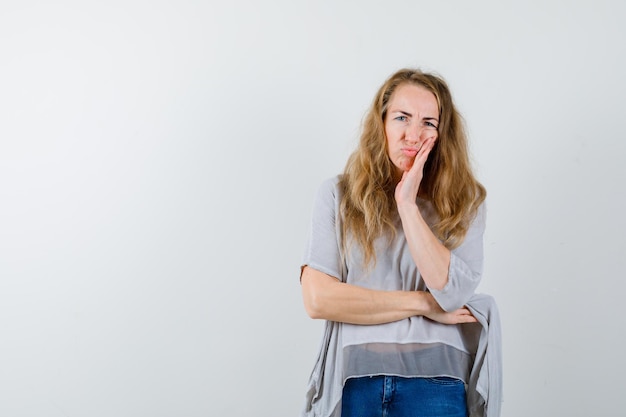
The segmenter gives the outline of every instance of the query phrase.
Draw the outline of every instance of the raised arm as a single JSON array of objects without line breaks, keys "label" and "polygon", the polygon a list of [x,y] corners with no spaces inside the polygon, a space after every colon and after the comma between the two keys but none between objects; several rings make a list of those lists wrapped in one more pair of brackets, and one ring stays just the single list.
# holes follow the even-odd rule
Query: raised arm
[{"label": "raised arm", "polygon": [[480,209],[476,219],[472,223],[463,243],[454,252],[446,248],[433,233],[421,214],[416,202],[417,196],[423,173],[423,167],[430,151],[434,145],[434,141],[427,141],[420,149],[411,168],[404,172],[401,180],[397,185],[395,195],[398,210],[411,255],[417,266],[423,279],[440,306],[447,311],[452,311],[464,305],[477,287],[482,274],[483,255],[484,207]]},{"label": "raised arm", "polygon": [[450,252],[437,238],[421,215],[416,202],[420,184],[423,176],[423,168],[428,156],[434,145],[436,138],[426,140],[419,150],[410,169],[404,172],[402,177],[396,188],[395,197],[398,210],[411,255],[416,263],[422,277],[429,288],[442,290],[448,282],[448,271],[450,263]]}]

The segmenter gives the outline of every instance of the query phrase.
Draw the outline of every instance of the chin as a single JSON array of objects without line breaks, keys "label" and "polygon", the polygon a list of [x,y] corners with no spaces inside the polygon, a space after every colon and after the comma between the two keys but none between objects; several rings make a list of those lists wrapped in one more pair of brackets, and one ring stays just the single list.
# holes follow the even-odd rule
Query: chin
[{"label": "chin", "polygon": [[414,160],[404,160],[398,167],[402,172],[409,171],[411,168],[413,164]]}]

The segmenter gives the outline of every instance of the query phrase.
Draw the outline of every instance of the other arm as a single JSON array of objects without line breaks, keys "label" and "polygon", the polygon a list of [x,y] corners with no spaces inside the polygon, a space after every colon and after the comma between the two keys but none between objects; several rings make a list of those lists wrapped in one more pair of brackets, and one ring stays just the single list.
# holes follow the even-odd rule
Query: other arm
[{"label": "other arm", "polygon": [[364,325],[386,323],[421,315],[445,324],[452,324],[476,322],[476,320],[466,308],[462,308],[449,312],[444,311],[429,292],[419,291],[392,291],[374,290],[340,282],[338,279],[305,265],[302,272],[301,282],[304,305],[309,316],[315,319],[324,319],[333,321]]}]

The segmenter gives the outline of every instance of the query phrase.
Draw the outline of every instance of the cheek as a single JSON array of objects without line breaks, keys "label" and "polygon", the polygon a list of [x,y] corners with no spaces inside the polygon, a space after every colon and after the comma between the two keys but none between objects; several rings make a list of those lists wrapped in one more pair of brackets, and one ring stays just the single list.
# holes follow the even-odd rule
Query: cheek
[{"label": "cheek", "polygon": [[421,135],[421,139],[424,140],[428,139],[433,138],[436,140],[438,139],[438,133],[437,131],[427,130],[425,131],[423,131]]},{"label": "cheek", "polygon": [[393,137],[393,133],[390,131],[392,130],[387,127],[389,126],[385,126],[384,132],[385,134],[385,139],[388,143],[390,137]]},{"label": "cheek", "polygon": [[395,129],[395,130],[391,128],[392,129],[386,129],[385,131],[386,137],[386,141],[388,145],[390,148],[397,147],[399,143],[403,142],[402,141],[402,136],[403,136],[402,132],[397,129]]},{"label": "cheek", "polygon": [[393,141],[394,136],[392,131],[391,133],[387,128],[385,131],[385,142],[388,153],[393,147],[394,139]]}]

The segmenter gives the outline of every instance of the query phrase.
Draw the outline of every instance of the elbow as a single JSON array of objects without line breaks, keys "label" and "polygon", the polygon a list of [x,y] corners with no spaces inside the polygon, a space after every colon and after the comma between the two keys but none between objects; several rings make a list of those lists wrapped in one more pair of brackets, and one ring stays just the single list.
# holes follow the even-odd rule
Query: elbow
[{"label": "elbow", "polygon": [[319,289],[313,288],[309,288],[303,287],[303,302],[305,310],[308,316],[312,319],[324,319],[325,317],[323,305],[323,296],[321,296]]},{"label": "elbow", "polygon": [[440,307],[447,312],[451,312],[464,307],[467,302],[474,294],[480,281],[480,274],[475,273],[470,277],[465,277],[465,279],[457,279],[449,280],[443,288],[429,288]]},{"label": "elbow", "polygon": [[327,301],[328,289],[327,287],[330,282],[329,280],[334,278],[322,276],[314,276],[316,273],[307,268],[303,272],[301,281],[303,302],[305,310],[308,316],[313,319],[328,319],[327,308],[328,303]]},{"label": "elbow", "polygon": [[324,317],[324,313],[323,315],[322,310],[317,302],[312,300],[306,300],[305,298],[304,307],[305,305],[305,310],[308,316],[312,319],[323,319]]}]

